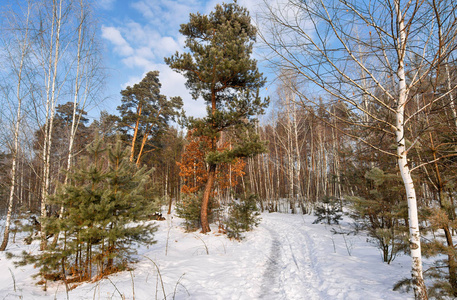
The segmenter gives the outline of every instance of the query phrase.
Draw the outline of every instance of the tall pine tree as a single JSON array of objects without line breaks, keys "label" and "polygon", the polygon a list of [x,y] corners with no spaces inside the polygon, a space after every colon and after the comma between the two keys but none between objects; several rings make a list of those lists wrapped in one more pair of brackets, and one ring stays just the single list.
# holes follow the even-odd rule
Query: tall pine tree
[{"label": "tall pine tree", "polygon": [[[156,71],[150,71],[145,76],[140,83],[134,84],[133,87],[128,86],[126,89],[121,91],[122,99],[122,103],[117,109],[120,113],[121,117],[119,122],[119,126],[124,133],[127,134],[133,131],[131,138],[130,161],[134,161],[136,155],[136,164],[139,165],[147,143],[149,139],[155,139],[167,129],[169,125],[168,123],[178,117],[181,108],[183,104],[181,97],[172,97],[168,100],[166,96],[160,94],[161,85],[158,78],[160,72]],[[137,139],[141,139],[139,150],[136,149]]]},{"label": "tall pine tree", "polygon": [[[236,3],[217,5],[209,15],[191,14],[189,23],[181,25],[180,31],[186,38],[186,47],[190,51],[185,53],[177,53],[169,58],[165,58],[165,62],[174,70],[184,75],[187,80],[186,85],[190,90],[194,99],[201,97],[206,101],[208,108],[208,117],[200,119],[190,119],[190,125],[196,135],[205,136],[211,139],[211,152],[207,155],[208,171],[208,179],[204,189],[201,210],[202,233],[210,231],[207,215],[209,199],[213,188],[217,166],[223,162],[229,162],[238,157],[247,157],[264,151],[264,147],[258,136],[253,134],[254,116],[261,113],[268,104],[268,100],[261,99],[258,94],[258,90],[265,84],[265,79],[258,69],[256,60],[251,58],[252,51],[256,36],[256,29],[251,23],[251,19],[247,10]],[[221,152],[217,150],[217,143],[220,137],[220,133],[234,127],[233,133],[237,136],[238,144],[231,149],[227,149]]]}]

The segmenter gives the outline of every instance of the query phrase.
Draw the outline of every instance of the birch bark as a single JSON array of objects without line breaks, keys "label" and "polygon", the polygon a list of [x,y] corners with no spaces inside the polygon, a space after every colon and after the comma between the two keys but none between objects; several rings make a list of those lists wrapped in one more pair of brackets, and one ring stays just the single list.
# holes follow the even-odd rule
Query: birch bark
[{"label": "birch bark", "polygon": [[421,246],[416,195],[414,185],[409,168],[407,158],[407,153],[405,145],[405,108],[407,97],[407,91],[405,70],[406,36],[404,18],[399,5],[399,0],[395,1],[396,19],[399,32],[397,49],[398,61],[398,72],[397,70],[399,92],[396,111],[396,131],[397,153],[398,157],[397,162],[406,191],[408,206],[409,229],[410,235],[410,247],[412,262],[412,268],[411,272],[413,281],[413,285],[416,299],[427,299],[427,292],[422,272],[422,267]]}]

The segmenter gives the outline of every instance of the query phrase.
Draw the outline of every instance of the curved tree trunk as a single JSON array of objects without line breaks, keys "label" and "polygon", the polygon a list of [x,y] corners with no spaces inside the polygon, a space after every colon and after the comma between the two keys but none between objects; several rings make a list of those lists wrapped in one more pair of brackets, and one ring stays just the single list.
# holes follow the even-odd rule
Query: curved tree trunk
[{"label": "curved tree trunk", "polygon": [[[209,201],[213,187],[215,179],[216,173],[216,167],[217,167],[214,163],[210,163],[208,173],[208,178],[205,187],[202,200],[201,211],[201,217],[202,233],[206,233],[211,231],[209,224],[208,217],[208,211]],[[216,92],[213,88],[211,99],[211,110],[213,117],[217,111],[216,100]],[[217,137],[213,137],[211,145],[211,151],[217,151]]]},{"label": "curved tree trunk", "polygon": [[131,148],[130,153],[131,151],[130,158],[130,162],[133,162],[134,159],[135,145],[138,133],[139,128],[139,124],[142,112],[142,107],[141,103],[139,103],[137,109],[137,115],[138,117],[136,121],[134,130],[134,134],[132,139]]},{"label": "curved tree trunk", "polygon": [[[64,187],[68,184],[70,170],[72,165],[73,157],[73,152],[74,142],[76,138],[76,132],[77,132],[82,115],[82,111],[79,115],[77,110],[80,103],[80,94],[81,82],[85,74],[80,74],[85,72],[85,66],[80,67],[83,63],[81,54],[84,41],[83,33],[84,27],[84,19],[85,9],[84,11],[82,0],[80,2],[81,8],[81,12],[78,29],[78,39],[76,59],[77,66],[76,68],[75,87],[73,104],[72,119],[70,130],[70,135],[68,143],[68,150],[66,170],[64,181]],[[88,96],[88,90],[90,84],[86,83],[82,107],[81,106],[82,110],[85,106],[86,100]],[[56,245],[59,239],[59,231],[54,236],[52,244],[54,246]],[[62,219],[65,207],[61,205],[59,213],[59,219]]]},{"label": "curved tree trunk", "polygon": [[208,220],[208,209],[210,196],[212,191],[215,179],[216,168],[216,164],[211,164],[209,168],[208,177],[207,183],[206,183],[203,195],[201,210],[201,217],[202,233],[206,233],[211,231]]}]

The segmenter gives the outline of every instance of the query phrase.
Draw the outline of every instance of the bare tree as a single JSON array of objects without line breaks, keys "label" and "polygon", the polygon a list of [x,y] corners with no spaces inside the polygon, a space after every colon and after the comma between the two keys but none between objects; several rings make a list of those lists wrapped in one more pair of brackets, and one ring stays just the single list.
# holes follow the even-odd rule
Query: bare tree
[{"label": "bare tree", "polygon": [[[40,88],[38,92],[34,93],[34,101],[36,109],[36,119],[40,128],[38,147],[40,151],[39,158],[41,162],[40,203],[40,213],[43,220],[47,217],[48,211],[47,199],[52,190],[52,176],[59,174],[58,170],[52,173],[53,157],[52,152],[56,110],[57,104],[71,99],[73,103],[73,109],[66,154],[66,163],[67,170],[71,165],[75,136],[77,131],[81,112],[89,98],[93,96],[94,90],[100,80],[97,76],[99,63],[97,45],[94,39],[95,35],[94,24],[90,17],[90,2],[85,0],[47,0],[41,2],[32,18],[33,31],[32,46],[33,61],[37,68],[34,78],[35,85]],[[42,224],[41,241],[41,249],[46,248],[46,221]],[[66,165],[59,162],[57,168],[62,169]]]},{"label": "bare tree", "polygon": [[[415,295],[416,299],[427,299],[427,293],[422,274],[421,249],[416,195],[408,161],[407,141],[414,144],[418,137],[406,135],[405,126],[414,122],[416,113],[426,108],[421,106],[413,113],[407,114],[405,109],[420,84],[427,78],[433,78],[437,73],[437,68],[453,49],[449,46],[455,41],[456,31],[455,4],[449,1],[439,1],[439,7],[450,7],[440,11],[439,15],[447,24],[446,28],[440,27],[441,35],[446,37],[447,43],[437,43],[437,16],[434,11],[437,2],[392,0],[388,1],[306,1],[290,0],[280,7],[269,5],[264,19],[267,30],[263,30],[263,39],[271,50],[269,59],[280,68],[294,72],[313,94],[318,93],[325,97],[324,101],[344,101],[353,111],[351,122],[361,132],[368,130],[380,130],[390,137],[396,146],[394,152],[390,149],[383,149],[367,142],[362,136],[355,132],[344,132],[358,140],[396,159],[405,188],[408,201],[409,217],[410,246],[412,261],[412,276]],[[316,103],[314,99],[300,89],[295,88],[302,104]],[[438,95],[425,105],[428,106],[449,94],[456,86],[451,86],[447,93]],[[366,109],[370,106],[376,109]]]},{"label": "bare tree", "polygon": [[[56,104],[62,87],[61,83],[65,81],[58,77],[60,69],[62,53],[63,49],[61,35],[67,14],[66,13],[63,0],[49,2],[45,1],[40,11],[40,25],[38,39],[39,44],[35,53],[41,66],[44,83],[44,93],[43,97],[45,110],[45,121],[43,147],[41,156],[43,169],[42,175],[41,194],[41,217],[44,218],[48,215],[46,210],[50,184],[50,162],[52,142],[52,136]],[[46,228],[42,225],[41,236],[41,242],[40,249],[44,250],[47,244],[46,237]]]},{"label": "bare tree", "polygon": [[279,102],[275,128],[274,133],[276,136],[275,140],[285,153],[287,163],[285,164],[286,176],[288,183],[288,196],[292,210],[298,199],[303,210],[302,187],[301,181],[302,165],[302,159],[301,155],[302,151],[306,145],[306,139],[302,138],[309,131],[309,127],[304,124],[307,117],[302,108],[302,115],[299,111],[299,107],[296,102],[294,89],[290,88],[296,83],[293,76],[287,75],[280,77],[284,83],[279,86],[277,93],[279,98]]},{"label": "bare tree", "polygon": [[[100,54],[96,37],[95,22],[91,15],[92,11],[91,4],[86,0],[79,0],[73,4],[74,6],[74,17],[76,26],[75,30],[77,34],[76,46],[74,50],[75,54],[75,60],[71,62],[74,67],[73,70],[74,78],[69,81],[73,83],[72,94],[73,102],[67,152],[66,167],[63,184],[67,185],[70,171],[74,157],[74,146],[78,129],[81,122],[83,112],[85,108],[94,96],[93,94],[97,91],[103,82],[101,70],[99,65],[100,59]],[[64,211],[64,206],[61,206],[59,216],[61,218]],[[55,235],[53,243],[55,244],[58,239],[58,235]]]},{"label": "bare tree", "polygon": [[5,224],[4,235],[2,243],[0,246],[0,251],[4,251],[8,244],[13,207],[13,202],[15,194],[18,165],[18,153],[20,148],[19,141],[20,127],[22,116],[22,106],[24,99],[29,93],[29,91],[24,91],[24,86],[28,86],[23,82],[27,81],[26,66],[29,58],[30,50],[30,29],[29,25],[32,8],[32,3],[27,0],[27,4],[23,11],[21,8],[4,15],[8,20],[8,28],[2,28],[10,34],[4,34],[2,43],[4,51],[6,52],[9,69],[12,73],[10,78],[13,78],[16,91],[13,97],[9,97],[8,91],[9,87],[4,87],[6,97],[11,107],[16,107],[16,112],[13,127],[11,149],[12,156],[11,177],[11,181],[9,190],[7,216]]}]

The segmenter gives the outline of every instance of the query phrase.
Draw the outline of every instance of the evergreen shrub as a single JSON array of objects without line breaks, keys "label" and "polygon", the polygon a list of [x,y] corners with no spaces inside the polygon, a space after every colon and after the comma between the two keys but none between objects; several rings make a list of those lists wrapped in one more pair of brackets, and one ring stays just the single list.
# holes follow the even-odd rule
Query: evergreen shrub
[{"label": "evergreen shrub", "polygon": [[[187,231],[196,231],[200,227],[201,223],[201,209],[202,193],[195,194],[191,193],[189,194],[185,194],[182,200],[176,204],[176,210],[177,216],[184,219],[184,224]],[[212,211],[215,207],[215,203],[213,199],[210,199],[208,213],[208,219],[210,223],[214,220],[213,216]]]},{"label": "evergreen shrub", "polygon": [[325,196],[321,201],[321,202],[316,205],[314,213],[317,218],[313,222],[313,224],[322,223],[320,222],[324,221],[329,225],[334,224],[338,224],[342,217],[342,211],[341,206],[338,200],[333,197]]},{"label": "evergreen shrub", "polygon": [[233,238],[240,240],[243,239],[242,233],[251,230],[260,223],[259,211],[256,203],[257,199],[257,195],[251,194],[246,198],[242,198],[239,202],[233,202],[231,205],[227,222],[227,233],[228,237]]},{"label": "evergreen shrub", "polygon": [[16,264],[33,263],[39,270],[38,276],[42,278],[41,283],[46,283],[46,280],[63,280],[67,283],[93,279],[99,279],[108,274],[128,268],[129,263],[135,262],[136,244],[150,245],[154,243],[153,234],[156,229],[154,222],[149,222],[148,218],[156,208],[156,203],[147,196],[149,192],[146,188],[151,182],[150,173],[144,168],[139,168],[133,163],[129,161],[128,150],[123,148],[119,139],[115,145],[106,146],[102,140],[97,140],[87,148],[89,155],[81,160],[69,175],[70,183],[60,187],[54,196],[49,199],[49,204],[58,207],[62,206],[64,209],[61,217],[54,215],[41,220],[41,226],[45,226],[48,235],[60,236],[54,243],[48,243],[47,248],[37,254],[23,253],[22,260]]}]

